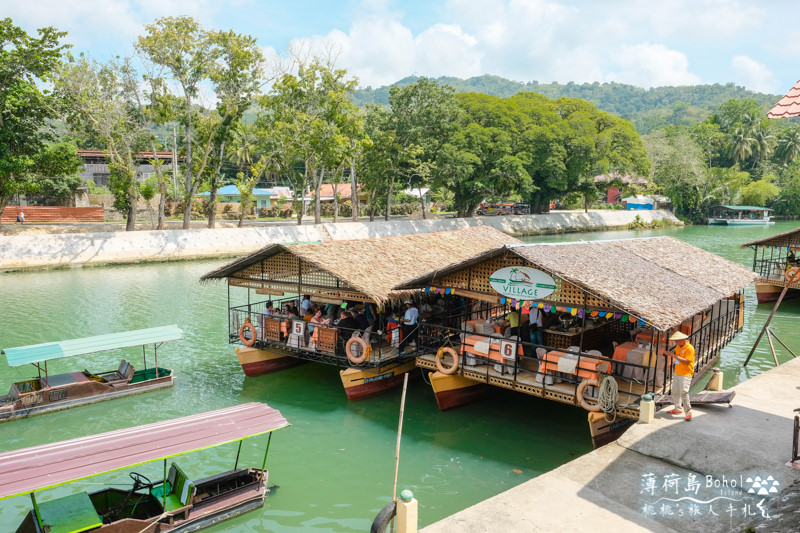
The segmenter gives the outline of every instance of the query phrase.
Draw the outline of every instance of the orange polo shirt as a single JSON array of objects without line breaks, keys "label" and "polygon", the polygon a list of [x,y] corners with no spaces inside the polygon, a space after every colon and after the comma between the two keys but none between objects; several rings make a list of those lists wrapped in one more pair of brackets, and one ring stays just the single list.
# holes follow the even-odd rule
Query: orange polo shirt
[{"label": "orange polo shirt", "polygon": [[695,364],[695,348],[688,342],[682,347],[680,346],[675,346],[675,354],[689,361],[686,363],[676,362],[674,371],[678,375],[689,377],[693,376]]}]

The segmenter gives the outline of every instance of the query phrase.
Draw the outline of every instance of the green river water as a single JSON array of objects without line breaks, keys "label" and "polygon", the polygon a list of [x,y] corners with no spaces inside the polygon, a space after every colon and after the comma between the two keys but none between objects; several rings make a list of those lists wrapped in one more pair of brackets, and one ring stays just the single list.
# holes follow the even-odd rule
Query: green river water
[{"label": "green river water", "polygon": [[[198,277],[228,261],[219,260],[0,274],[0,347],[10,347],[171,324],[180,325],[187,340],[164,344],[159,350],[159,365],[175,369],[176,385],[169,389],[0,424],[0,452],[177,417],[251,401],[261,401],[281,410],[293,426],[274,433],[269,455],[270,484],[280,486],[269,497],[264,508],[216,526],[206,531],[364,532],[391,497],[400,399],[400,389],[362,402],[347,402],[336,368],[312,363],[270,375],[246,379],[227,340],[226,287],[222,284],[200,285]],[[567,462],[592,449],[585,410],[494,388],[485,402],[441,413],[428,386],[419,378],[408,385],[397,491],[410,488],[420,503],[420,526],[427,525]],[[765,227],[733,228],[702,226],[649,231],[625,231],[575,234],[528,238],[529,243],[670,235],[750,267],[753,253],[739,244],[798,227],[795,221]],[[746,329],[724,350],[721,364],[726,388],[775,366],[765,339],[746,369],[741,366],[773,304],[756,306],[753,286],[746,289]],[[195,479],[232,466],[237,451],[233,444],[177,458],[184,471]],[[115,369],[122,356],[141,366],[141,348],[50,362],[50,373],[87,369],[99,371]],[[800,353],[800,300],[786,301],[773,323],[775,331],[796,353]],[[115,473],[44,491],[37,496],[42,501],[78,490],[94,491],[101,482],[131,485],[127,473]],[[0,531],[14,530],[31,504],[27,496],[0,501]],[[8,367],[4,357],[0,362],[0,395],[14,382],[36,374],[32,367]],[[260,467],[266,436],[247,440],[239,465]],[[136,470],[157,479],[162,464],[137,466]],[[779,347],[781,361],[792,357]]]}]

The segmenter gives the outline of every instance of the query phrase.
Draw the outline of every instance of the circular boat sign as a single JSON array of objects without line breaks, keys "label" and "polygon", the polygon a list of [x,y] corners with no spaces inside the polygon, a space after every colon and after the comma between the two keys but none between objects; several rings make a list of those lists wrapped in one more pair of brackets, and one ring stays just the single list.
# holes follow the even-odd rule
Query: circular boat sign
[{"label": "circular boat sign", "polygon": [[556,284],[553,278],[544,272],[530,267],[515,266],[501,268],[490,275],[489,281],[492,288],[500,295],[523,300],[533,300],[547,297],[555,291]]}]

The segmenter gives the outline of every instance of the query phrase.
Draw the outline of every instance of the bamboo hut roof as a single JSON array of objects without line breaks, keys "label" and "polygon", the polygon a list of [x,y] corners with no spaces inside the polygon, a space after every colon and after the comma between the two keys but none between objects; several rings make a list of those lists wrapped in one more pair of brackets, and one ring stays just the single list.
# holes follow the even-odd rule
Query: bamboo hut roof
[{"label": "bamboo hut roof", "polygon": [[284,251],[327,272],[376,302],[381,303],[391,300],[402,299],[418,291],[408,289],[394,290],[397,284],[438,268],[445,267],[505,245],[520,244],[519,240],[488,226],[477,226],[458,230],[369,239],[300,244],[273,244],[210,272],[201,277],[202,282],[235,276],[237,272]]},{"label": "bamboo hut roof", "polygon": [[786,246],[795,243],[798,239],[799,235],[793,239],[791,238],[800,232],[800,228],[795,229],[777,234],[758,240],[742,244],[741,247],[764,245]]},{"label": "bamboo hut roof", "polygon": [[729,297],[755,280],[757,275],[745,267],[670,237],[553,244],[535,244],[508,246],[427,275],[397,286],[398,290],[433,284],[438,278],[480,262],[491,256],[511,252],[529,261],[535,266],[607,302],[613,307],[641,318],[661,330],[666,330],[679,324],[684,320],[707,309],[723,298]]}]

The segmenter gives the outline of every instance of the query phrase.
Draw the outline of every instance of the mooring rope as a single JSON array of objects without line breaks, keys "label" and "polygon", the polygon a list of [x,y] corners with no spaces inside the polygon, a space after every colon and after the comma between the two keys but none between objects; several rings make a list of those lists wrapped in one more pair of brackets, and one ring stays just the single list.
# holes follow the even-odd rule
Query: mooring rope
[{"label": "mooring rope", "polygon": [[[618,401],[618,385],[615,379],[610,376],[606,376],[601,383],[598,395],[598,404],[605,415],[606,418],[610,423],[616,419],[616,405]],[[610,413],[612,416],[611,420],[608,418]]]}]

